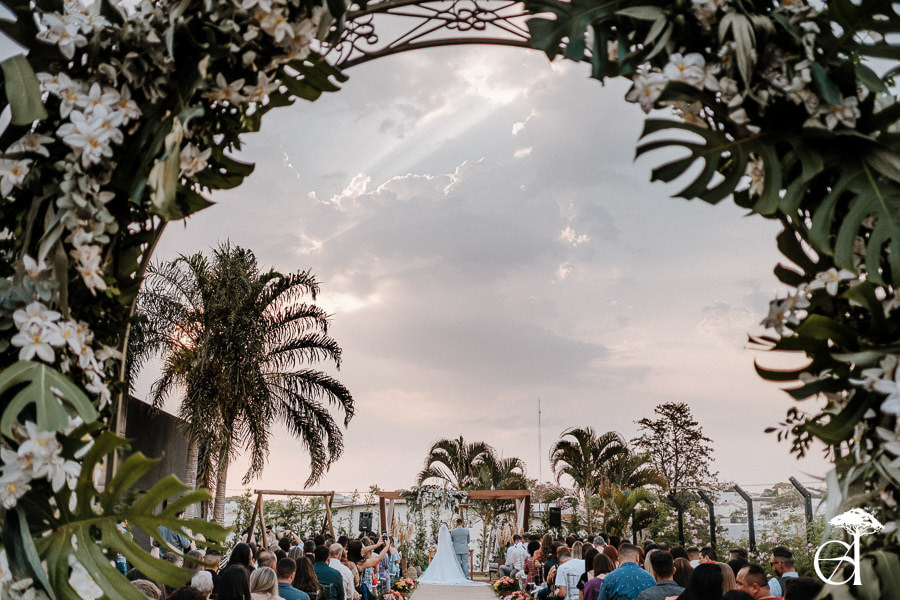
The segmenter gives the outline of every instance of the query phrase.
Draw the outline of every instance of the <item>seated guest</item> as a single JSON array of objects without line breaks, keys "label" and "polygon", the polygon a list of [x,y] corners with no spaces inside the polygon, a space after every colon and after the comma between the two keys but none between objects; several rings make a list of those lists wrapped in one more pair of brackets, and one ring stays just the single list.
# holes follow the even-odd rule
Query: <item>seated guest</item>
[{"label": "seated guest", "polygon": [[262,550],[257,554],[256,563],[257,568],[268,567],[273,569],[277,561],[276,557],[274,553],[267,550]]},{"label": "seated guest", "polygon": [[279,560],[276,566],[276,572],[278,584],[278,595],[284,600],[310,600],[309,595],[293,586],[293,582],[297,568],[296,562],[291,558],[286,557]]},{"label": "seated guest", "polygon": [[201,570],[194,574],[190,582],[190,586],[201,592],[204,598],[208,599],[211,595],[213,590],[213,581],[211,573],[205,570]]},{"label": "seated guest", "polygon": [[296,571],[292,584],[296,588],[304,592],[309,596],[311,600],[324,600],[324,593],[314,571],[313,563],[306,559],[302,552],[302,548],[293,548],[292,553],[299,550],[299,555],[295,557]]},{"label": "seated guest", "polygon": [[161,600],[162,596],[162,592],[156,584],[146,579],[133,579],[131,582],[143,595],[152,600]]},{"label": "seated guest", "polygon": [[207,598],[203,593],[189,585],[185,585],[172,591],[166,598],[166,600],[204,600]]},{"label": "seated guest", "polygon": [[666,597],[679,595],[684,591],[683,587],[678,585],[674,580],[675,567],[674,566],[674,560],[670,552],[657,549],[648,554],[649,560],[652,564],[653,574],[657,584],[640,592],[637,597],[637,600],[665,600]]},{"label": "seated guest", "polygon": [[604,552],[599,552],[594,556],[592,574],[594,575],[585,584],[583,591],[583,600],[597,600],[602,583],[607,574],[613,571],[615,567],[612,562]]},{"label": "seated guest", "polygon": [[345,595],[343,587],[343,579],[340,573],[327,564],[329,557],[329,549],[323,546],[316,546],[315,551],[315,562],[313,566],[316,577],[323,590],[323,600],[345,600]]},{"label": "seated guest", "polygon": [[571,556],[571,552],[567,546],[561,546],[557,552],[558,566],[556,567],[555,582],[555,598],[559,598],[567,600],[577,600],[579,595],[577,584],[581,576],[584,572],[585,568],[583,559],[577,559]]},{"label": "seated guest", "polygon": [[245,567],[238,565],[234,565],[227,568],[222,572],[219,589],[217,593],[216,600],[249,600],[251,596],[248,571]]},{"label": "seated guest", "polygon": [[674,579],[677,584],[682,587],[686,587],[690,579],[693,569],[689,561],[686,557],[680,557],[675,559],[674,564],[675,570]]},{"label": "seated guest", "polygon": [[691,567],[694,568],[700,564],[700,547],[693,546],[686,549],[686,550]]},{"label": "seated guest", "polygon": [[637,547],[629,543],[622,543],[619,549],[619,558],[620,566],[606,577],[600,590],[598,600],[617,600],[621,598],[634,599],[643,590],[654,586],[657,581],[637,564],[639,557],[639,552]]},{"label": "seated guest", "polygon": [[680,598],[686,600],[721,600],[723,596],[722,585],[722,571],[718,565],[714,563],[699,564],[693,571],[690,579],[685,589]]},{"label": "seated guest", "polygon": [[771,551],[770,565],[776,576],[769,579],[768,584],[773,596],[783,596],[783,588],[782,584],[785,579],[799,577],[794,566],[794,558],[792,552],[784,546],[774,546]]},{"label": "seated guest", "polygon": [[760,600],[772,598],[778,598],[771,593],[768,583],[765,571],[760,566],[753,564],[749,564],[740,570],[736,579],[737,585],[737,589],[748,593],[756,600]]},{"label": "seated guest", "polygon": [[797,577],[783,580],[784,590],[784,600],[812,600],[817,597],[824,584],[816,579],[808,577]]},{"label": "seated guest", "polygon": [[245,543],[239,543],[234,546],[225,568],[227,569],[232,566],[243,566],[248,572],[253,570],[252,561],[252,550],[250,545]]},{"label": "seated guest", "polygon": [[279,597],[277,575],[271,567],[263,566],[258,568],[251,574],[250,581],[251,600],[277,600]]}]

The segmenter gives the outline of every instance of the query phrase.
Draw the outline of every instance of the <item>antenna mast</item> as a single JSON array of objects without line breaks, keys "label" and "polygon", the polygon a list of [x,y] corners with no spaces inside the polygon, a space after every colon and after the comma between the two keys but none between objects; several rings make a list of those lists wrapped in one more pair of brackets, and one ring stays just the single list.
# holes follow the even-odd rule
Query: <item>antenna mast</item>
[{"label": "antenna mast", "polygon": [[539,476],[538,480],[540,484],[543,482],[542,473],[542,460],[543,460],[541,444],[541,400],[539,395],[538,400],[538,443],[538,448],[539,462],[538,460]]}]

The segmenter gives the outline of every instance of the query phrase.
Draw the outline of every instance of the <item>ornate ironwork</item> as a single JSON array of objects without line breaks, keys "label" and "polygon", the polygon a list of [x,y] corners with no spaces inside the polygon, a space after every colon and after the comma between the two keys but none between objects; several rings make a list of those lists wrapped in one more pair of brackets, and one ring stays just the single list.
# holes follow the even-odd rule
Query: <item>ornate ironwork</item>
[{"label": "ornate ironwork", "polygon": [[339,41],[325,51],[334,65],[344,69],[378,58],[416,49],[455,45],[480,44],[528,47],[529,34],[524,21],[528,15],[521,2],[502,0],[384,0],[367,2],[366,9],[357,4],[352,5],[346,16],[345,26]]}]

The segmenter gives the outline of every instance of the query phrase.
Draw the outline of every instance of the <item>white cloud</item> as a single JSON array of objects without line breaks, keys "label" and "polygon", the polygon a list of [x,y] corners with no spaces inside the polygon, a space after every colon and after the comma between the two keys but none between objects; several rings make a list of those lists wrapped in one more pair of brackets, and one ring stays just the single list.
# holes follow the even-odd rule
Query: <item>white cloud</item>
[{"label": "white cloud", "polygon": [[533,149],[532,145],[527,147],[517,148],[514,153],[514,158],[521,158],[529,156]]}]

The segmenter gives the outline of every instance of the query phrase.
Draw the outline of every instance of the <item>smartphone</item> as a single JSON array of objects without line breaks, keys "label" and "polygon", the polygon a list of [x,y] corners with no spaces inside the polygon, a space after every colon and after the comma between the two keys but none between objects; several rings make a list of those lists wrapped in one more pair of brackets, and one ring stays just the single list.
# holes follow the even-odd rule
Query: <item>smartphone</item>
[{"label": "smartphone", "polygon": [[388,535],[387,531],[383,531],[382,533],[382,537],[386,540],[388,539]]}]

